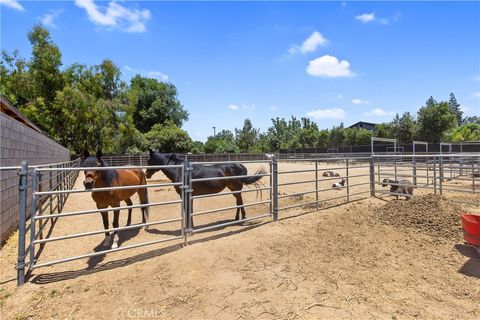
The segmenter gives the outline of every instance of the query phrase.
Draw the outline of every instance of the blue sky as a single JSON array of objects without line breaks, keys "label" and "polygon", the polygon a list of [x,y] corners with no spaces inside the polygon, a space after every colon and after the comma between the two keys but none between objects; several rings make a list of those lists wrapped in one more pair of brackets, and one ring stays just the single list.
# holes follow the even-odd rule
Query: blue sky
[{"label": "blue sky", "polygon": [[180,101],[191,115],[183,127],[194,140],[205,141],[213,132],[212,128],[233,130],[242,126],[244,119],[249,118],[257,128],[265,132],[275,117],[309,117],[322,128],[329,128],[342,122],[348,126],[358,121],[379,122],[390,121],[395,113],[416,112],[431,95],[438,101],[448,100],[450,92],[454,92],[466,115],[480,115],[480,2],[472,2],[190,2],[118,1],[78,0],[74,1],[37,1],[1,0],[1,50],[19,49],[22,56],[28,58],[31,51],[26,35],[36,21],[42,23],[50,30],[53,40],[61,49],[64,66],[77,62],[89,65],[100,63],[104,58],[110,58],[120,67],[126,82],[136,73],[172,82],[178,89]]}]

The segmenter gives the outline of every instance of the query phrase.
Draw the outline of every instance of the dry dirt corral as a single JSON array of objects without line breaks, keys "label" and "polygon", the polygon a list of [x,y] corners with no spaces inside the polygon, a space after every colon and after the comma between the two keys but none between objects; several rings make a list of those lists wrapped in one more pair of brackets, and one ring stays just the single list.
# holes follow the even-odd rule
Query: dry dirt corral
[{"label": "dry dirt corral", "polygon": [[[192,244],[183,248],[176,241],[112,254],[105,257],[80,260],[35,270],[30,282],[17,290],[15,286],[16,234],[1,251],[1,280],[0,299],[2,319],[136,319],[140,318],[177,319],[330,319],[357,318],[406,319],[413,318],[480,319],[480,258],[472,247],[463,244],[457,223],[452,227],[459,209],[442,197],[426,196],[413,201],[398,200],[388,203],[379,199],[372,198],[308,213],[303,207],[280,213],[283,220],[273,223],[265,223],[268,219],[245,226],[233,226],[192,236]],[[45,261],[90,252],[102,242],[104,236],[48,243],[40,258]],[[59,220],[51,236],[102,228],[99,214],[88,217],[74,217]],[[124,234],[121,246],[175,234],[174,227],[159,226],[149,233],[143,230]],[[69,211],[92,208],[93,203],[88,193],[70,196],[65,210]],[[176,199],[176,193],[164,189],[150,191],[150,200]],[[215,205],[232,206],[233,196],[215,199]],[[261,206],[257,209],[247,207],[247,217],[269,208]],[[151,212],[152,219],[166,214],[164,209]],[[235,212],[231,210],[219,219],[231,219]],[[424,214],[437,220],[416,220]],[[196,226],[210,221],[197,217]],[[194,210],[204,210],[206,204],[199,203]],[[139,222],[138,208],[134,213],[134,222]],[[179,211],[173,205],[172,216]],[[396,223],[391,220],[403,216]],[[163,179],[159,173],[154,178]],[[444,214],[446,219],[436,219]]]}]

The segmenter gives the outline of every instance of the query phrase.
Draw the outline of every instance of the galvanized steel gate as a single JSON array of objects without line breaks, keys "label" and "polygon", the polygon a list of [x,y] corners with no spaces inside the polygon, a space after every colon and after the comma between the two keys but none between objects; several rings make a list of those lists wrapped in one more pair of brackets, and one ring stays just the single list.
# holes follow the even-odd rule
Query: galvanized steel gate
[{"label": "galvanized steel gate", "polygon": [[[153,166],[132,166],[108,167],[103,169],[126,169],[130,168],[145,169],[179,168],[182,173],[182,180],[178,182],[146,184],[145,188],[164,187],[177,187],[181,189],[180,199],[112,208],[64,212],[65,199],[72,193],[89,193],[93,190],[73,189],[79,172],[88,169],[103,170],[99,167],[91,168],[81,168],[79,160],[63,164],[39,166],[31,168],[24,162],[19,173],[20,208],[18,262],[18,284],[24,284],[25,274],[37,268],[56,264],[154,244],[174,240],[181,240],[186,245],[190,236],[200,232],[268,217],[278,221],[279,212],[300,207],[315,210],[331,205],[337,205],[378,195],[397,195],[378,188],[384,177],[405,178],[413,178],[417,189],[429,189],[436,193],[451,191],[477,193],[476,182],[480,180],[480,155],[476,154],[442,155],[375,155],[368,157],[355,157],[323,158],[303,160],[278,160],[274,157],[269,160],[256,161],[224,162],[220,163],[242,163],[268,165],[269,173],[253,175],[196,179],[192,178],[192,163],[185,161],[183,165]],[[95,252],[43,262],[37,261],[46,243],[101,234],[107,231],[120,231],[178,222],[179,234],[171,237]],[[178,217],[158,220],[129,226],[76,233],[55,237],[50,237],[50,232],[44,237],[43,230],[50,220],[52,229],[58,219],[109,211],[171,205],[178,205]],[[196,182],[220,179],[232,179],[252,176],[268,177],[268,184],[256,189],[227,192],[197,196],[192,195],[192,184]],[[259,192],[267,191],[268,199],[239,205],[194,212],[192,206],[193,200],[239,193]],[[196,216],[211,215],[224,211],[248,207],[257,207],[268,204],[269,210],[237,221],[230,221],[197,228],[192,227],[191,218]],[[458,179],[462,181],[472,181],[472,188],[460,188],[447,184],[446,179]],[[27,225],[27,195],[30,188],[31,195],[30,225]],[[92,191],[102,191],[120,189],[136,188],[140,186],[125,186],[124,187],[96,188]],[[318,173],[328,171],[339,173],[340,177],[333,176],[320,178]],[[337,181],[343,177],[346,181],[344,186],[333,188],[329,183]],[[283,177],[294,175],[294,182],[291,177],[284,183]],[[60,177],[58,184],[51,182]],[[28,182],[29,175],[32,182],[30,187]],[[30,229],[30,239],[26,231]],[[300,164],[303,168],[295,169]]]}]

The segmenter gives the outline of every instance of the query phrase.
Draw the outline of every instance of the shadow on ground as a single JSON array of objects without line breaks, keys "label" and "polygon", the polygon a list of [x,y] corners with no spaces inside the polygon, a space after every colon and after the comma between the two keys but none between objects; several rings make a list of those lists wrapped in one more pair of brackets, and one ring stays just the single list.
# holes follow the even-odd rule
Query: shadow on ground
[{"label": "shadow on ground", "polygon": [[462,244],[458,244],[454,246],[456,250],[463,255],[470,258],[458,271],[463,274],[470,277],[480,278],[480,255],[479,251],[475,247],[471,245]]},{"label": "shadow on ground", "polygon": [[[184,244],[176,244],[163,248],[153,250],[130,257],[104,263],[100,263],[105,259],[105,254],[89,258],[87,269],[83,269],[50,273],[32,274],[30,282],[36,284],[47,284],[76,278],[87,275],[114,269],[134,264],[168,254],[176,251],[182,248]],[[205,238],[190,241],[187,243],[192,244],[201,243],[227,237],[245,232],[261,226],[269,222],[259,222],[255,224],[250,224],[241,229],[205,237]],[[120,239],[120,243],[124,242],[134,236],[133,234],[126,234],[124,235],[119,234]],[[100,252],[105,249],[102,242],[93,250]],[[206,224],[198,227],[202,228],[214,225],[215,224]],[[157,233],[162,233],[162,230],[150,231],[148,232]],[[198,232],[203,233],[212,232],[212,230]],[[228,222],[233,220],[226,220],[221,222]],[[139,229],[136,229],[137,234]],[[215,229],[221,229],[221,227]],[[214,223],[218,224],[219,222]]]}]

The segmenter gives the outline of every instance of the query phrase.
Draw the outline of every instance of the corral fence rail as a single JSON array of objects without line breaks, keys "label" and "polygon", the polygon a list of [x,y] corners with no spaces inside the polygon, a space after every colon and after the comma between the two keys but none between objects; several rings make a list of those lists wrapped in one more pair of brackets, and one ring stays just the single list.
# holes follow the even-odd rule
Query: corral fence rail
[{"label": "corral fence rail", "polygon": [[[80,166],[80,159],[66,163],[29,167],[25,161],[19,170],[20,207],[18,269],[17,284],[25,283],[25,275],[37,268],[175,240],[185,244],[197,233],[248,221],[268,218],[278,221],[281,212],[296,208],[315,210],[371,197],[400,196],[411,196],[383,189],[383,179],[392,179],[391,185],[400,185],[399,179],[415,180],[414,188],[438,194],[449,193],[459,194],[457,202],[480,207],[478,197],[468,198],[463,194],[478,195],[480,172],[480,153],[451,153],[430,155],[380,154],[357,157],[318,157],[310,159],[278,159],[271,155],[266,159],[225,159],[220,162],[210,162],[187,155],[182,165],[146,166],[147,158],[127,158],[128,162],[137,161],[142,164],[123,165],[119,156],[117,162],[110,160],[115,166],[86,168]],[[176,199],[104,209],[95,209],[65,212],[64,203],[70,194],[136,188],[140,186],[100,188],[89,190],[73,188],[80,172],[87,169],[102,170],[130,168],[143,169],[160,169],[174,168],[181,171],[181,180],[167,183],[154,181],[142,187],[147,188],[174,187],[181,194]],[[40,254],[47,243],[97,235],[109,232],[135,229],[164,224],[175,224],[175,235],[95,252],[82,253],[49,261],[43,261]],[[52,237],[50,232],[57,220],[82,215],[89,215],[108,211],[150,207],[164,207],[175,206],[175,216],[123,227],[91,230]],[[239,163],[251,166],[261,166],[269,170],[241,176],[206,178],[194,178],[192,172],[193,164],[201,163],[205,165]],[[245,189],[240,191],[224,191],[215,194],[193,195],[193,185],[204,181],[232,179],[254,177],[263,178],[260,188]],[[193,211],[194,200],[254,192],[267,192],[268,198],[221,207],[200,211]],[[203,216],[215,217],[217,213],[251,207],[248,218],[193,227],[191,218]],[[27,197],[31,197],[31,207],[27,208]],[[43,230],[48,223],[51,228],[47,233]],[[31,220],[27,221],[29,212]]]}]

